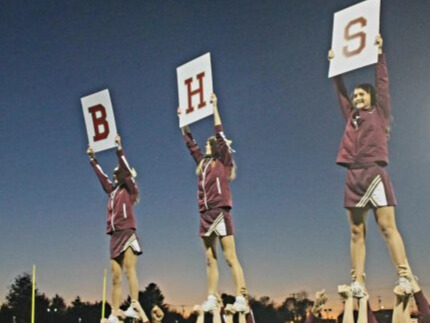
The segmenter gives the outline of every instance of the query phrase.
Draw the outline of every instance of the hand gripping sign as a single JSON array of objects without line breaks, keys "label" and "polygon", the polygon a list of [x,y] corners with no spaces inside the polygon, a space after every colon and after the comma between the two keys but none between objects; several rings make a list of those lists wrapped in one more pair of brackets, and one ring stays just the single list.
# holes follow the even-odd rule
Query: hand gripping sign
[{"label": "hand gripping sign", "polygon": [[378,48],[374,41],[379,32],[380,0],[368,0],[335,13],[333,26],[332,49],[335,57],[331,60],[329,70],[329,77],[331,77],[369,65],[377,62],[378,58]]},{"label": "hand gripping sign", "polygon": [[109,149],[115,147],[115,137],[117,133],[114,115],[109,93],[107,89],[82,98],[81,99],[82,106],[88,137],[89,145],[93,147],[94,152],[97,152]]},{"label": "hand gripping sign", "polygon": [[213,108],[210,102],[210,96],[213,92],[212,74],[210,53],[207,53],[177,68],[177,74],[179,101],[179,106],[181,109],[181,113],[179,117],[179,127],[183,127],[199,120],[213,114]]}]

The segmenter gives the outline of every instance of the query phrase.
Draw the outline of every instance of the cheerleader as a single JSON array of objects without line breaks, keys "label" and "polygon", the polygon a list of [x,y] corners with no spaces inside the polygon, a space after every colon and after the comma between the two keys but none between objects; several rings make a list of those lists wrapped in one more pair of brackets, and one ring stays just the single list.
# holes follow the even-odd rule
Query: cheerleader
[{"label": "cheerleader", "polygon": [[[385,167],[388,163],[388,144],[391,114],[388,74],[385,56],[382,51],[383,40],[379,34],[376,39],[379,54],[376,66],[376,88],[370,84],[361,84],[356,86],[351,97],[349,97],[341,75],[334,77],[334,82],[342,113],[345,119],[346,124],[336,161],[338,164],[347,168],[347,175],[345,188],[344,205],[347,211],[351,232],[351,240],[350,247],[352,266],[352,291],[355,298],[363,297],[365,293],[365,249],[366,219],[370,209],[372,209],[377,223],[385,240],[392,260],[396,268],[399,279],[396,284],[402,286],[411,293],[413,292],[411,282],[412,275],[406,254],[403,240],[396,226],[395,215],[396,200],[390,179]],[[334,52],[329,51],[329,59],[334,58]],[[400,276],[400,272],[406,268],[407,273]]]},{"label": "cheerleader", "polygon": [[[200,215],[200,225],[199,234],[202,239],[206,256],[208,295],[202,306],[203,312],[210,312],[220,308],[217,291],[218,285],[218,267],[217,240],[219,239],[224,256],[233,276],[236,292],[236,297],[233,307],[236,312],[245,312],[248,305],[246,298],[247,294],[245,280],[242,268],[237,257],[234,236],[234,227],[231,213],[232,199],[230,188],[230,183],[236,176],[236,166],[232,157],[231,141],[227,140],[224,134],[215,94],[211,94],[214,116],[215,136],[209,138],[206,143],[204,155],[200,150],[192,135],[188,126],[182,128],[182,134],[187,147],[197,165],[196,170],[198,181],[198,204]],[[178,115],[182,111],[178,109]]]},{"label": "cheerleader", "polygon": [[[118,134],[115,139],[115,143],[117,148],[116,152],[118,159],[118,165],[113,171],[113,183],[103,171],[96,159],[94,151],[90,145],[88,148],[87,153],[90,159],[90,163],[94,170],[104,190],[108,194],[107,213],[107,234],[110,235],[110,252],[112,276],[112,311],[107,321],[110,323],[117,323],[125,317],[138,318],[141,307],[138,301],[139,284],[136,272],[137,256],[143,253],[140,245],[136,231],[136,221],[133,207],[138,201],[139,191],[134,179],[136,176],[136,172],[130,168],[126,159],[121,143],[121,139]],[[122,299],[121,282],[123,269],[124,270],[128,281],[131,303],[128,309],[124,312],[120,310],[120,306]]]}]

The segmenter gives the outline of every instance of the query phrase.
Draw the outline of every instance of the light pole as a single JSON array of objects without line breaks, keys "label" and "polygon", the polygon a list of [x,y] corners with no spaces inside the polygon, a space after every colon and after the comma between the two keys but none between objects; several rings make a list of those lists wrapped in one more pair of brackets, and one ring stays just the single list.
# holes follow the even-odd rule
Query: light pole
[{"label": "light pole", "polygon": [[377,296],[378,300],[379,308],[379,310],[384,309],[384,306],[382,304],[382,297],[381,296]]},{"label": "light pole", "polygon": [[331,319],[331,315],[332,309],[330,308],[326,309],[324,309],[324,311],[326,314],[326,319]]}]

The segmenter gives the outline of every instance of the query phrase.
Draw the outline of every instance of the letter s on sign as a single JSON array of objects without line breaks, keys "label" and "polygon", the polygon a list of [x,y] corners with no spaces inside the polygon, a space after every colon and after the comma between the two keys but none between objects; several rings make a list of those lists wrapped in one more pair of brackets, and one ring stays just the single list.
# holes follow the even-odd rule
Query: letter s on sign
[{"label": "letter s on sign", "polygon": [[351,33],[350,29],[355,25],[359,24],[361,27],[365,27],[367,25],[367,21],[364,17],[360,17],[350,21],[346,26],[344,30],[344,37],[345,41],[349,41],[358,38],[360,42],[359,46],[356,49],[350,50],[346,44],[343,48],[343,53],[346,57],[350,57],[361,53],[364,48],[365,48],[366,44],[366,33],[362,31],[355,33],[351,34]]}]

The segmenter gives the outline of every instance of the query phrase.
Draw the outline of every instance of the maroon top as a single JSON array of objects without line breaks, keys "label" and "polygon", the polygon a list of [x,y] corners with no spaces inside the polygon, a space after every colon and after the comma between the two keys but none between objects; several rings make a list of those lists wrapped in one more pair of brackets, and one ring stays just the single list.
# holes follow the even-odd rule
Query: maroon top
[{"label": "maroon top", "polygon": [[[340,165],[347,167],[351,164],[359,164],[375,162],[384,166],[388,164],[388,131],[390,124],[390,118],[391,112],[389,90],[388,73],[386,64],[385,55],[381,54],[376,65],[376,104],[368,110],[355,110],[348,96],[345,84],[341,75],[334,77],[334,82],[342,113],[346,121],[346,127],[340,145],[336,161]],[[354,125],[354,119],[359,115],[358,126]]]},{"label": "maroon top", "polygon": [[418,321],[420,323],[425,323],[430,322],[430,309],[429,304],[422,291],[418,291],[420,292],[414,293],[414,295],[415,301],[417,305],[417,308],[420,314]]},{"label": "maroon top", "polygon": [[198,201],[199,211],[202,212],[212,208],[225,207],[232,207],[232,200],[229,182],[229,178],[233,167],[233,161],[230,150],[227,144],[223,131],[222,124],[215,127],[217,149],[220,155],[216,158],[205,157],[200,150],[197,144],[190,133],[185,133],[183,137],[188,148],[197,165],[203,160],[202,169],[202,174],[198,178]]},{"label": "maroon top", "polygon": [[378,322],[372,310],[369,301],[367,304],[367,311],[368,323],[378,323]]},{"label": "maroon top", "polygon": [[96,159],[91,159],[90,162],[96,174],[100,181],[105,192],[109,195],[107,209],[107,225],[106,229],[108,234],[121,230],[131,228],[136,230],[136,223],[134,213],[133,204],[137,201],[138,193],[138,188],[131,174],[131,171],[122,149],[116,151],[119,164],[119,173],[124,174],[124,182],[120,185],[112,183],[99,165]]},{"label": "maroon top", "polygon": [[310,312],[307,316],[305,322],[306,323],[316,323],[320,321],[320,319],[315,316],[312,312],[311,310]]}]

